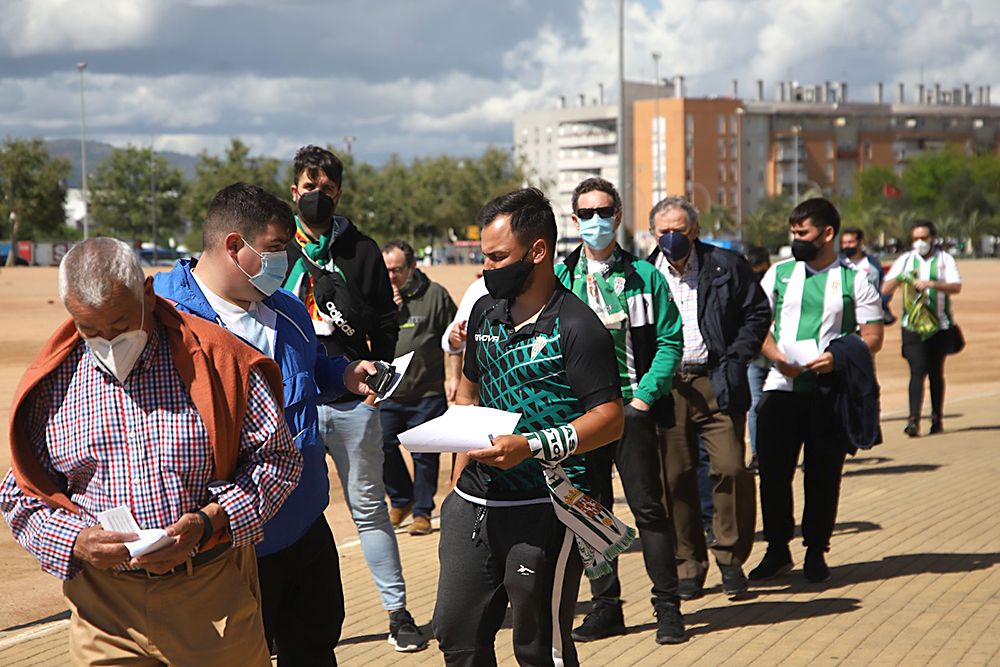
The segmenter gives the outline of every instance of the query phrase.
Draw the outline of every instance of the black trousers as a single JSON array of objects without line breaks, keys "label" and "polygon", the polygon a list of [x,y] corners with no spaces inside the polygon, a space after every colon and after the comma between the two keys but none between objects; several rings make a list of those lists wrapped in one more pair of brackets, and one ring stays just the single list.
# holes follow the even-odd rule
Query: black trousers
[{"label": "black trousers", "polygon": [[324,667],[337,665],[334,650],[339,640],[345,616],[344,601],[338,554],[331,530],[324,516],[320,515],[304,536],[286,549],[258,559],[258,570],[265,635],[269,646],[277,651],[279,667],[315,666]]},{"label": "black trousers", "polygon": [[907,360],[910,369],[909,392],[909,418],[919,420],[923,403],[925,378],[929,379],[932,415],[939,419],[942,415],[945,386],[944,373],[944,362],[952,343],[952,330],[941,330],[926,340],[922,340],[919,334],[903,328],[902,333],[902,355]]},{"label": "black trousers", "polygon": [[447,665],[478,667],[497,665],[494,644],[509,603],[512,610],[514,656],[519,665],[575,667],[580,663],[570,634],[583,567],[574,536],[556,517],[550,503],[509,507],[482,508],[451,492],[441,505],[441,532],[439,544],[440,575],[433,621],[434,633]]},{"label": "black trousers", "polygon": [[[625,430],[621,440],[586,453],[587,472],[592,490],[592,497],[609,510],[613,508],[612,465],[616,466],[621,478],[627,502],[637,524],[646,570],[653,584],[651,591],[653,603],[660,602],[678,603],[677,591],[678,577],[675,556],[674,530],[667,511],[656,426],[651,414],[625,406]],[[618,572],[618,558],[611,562],[613,572],[590,582],[594,604],[620,604],[621,588]]]},{"label": "black trousers", "polygon": [[792,484],[800,452],[804,448],[804,480],[805,502],[802,521],[802,533],[806,547],[828,550],[836,518],[843,467],[846,454],[845,446],[835,435],[830,404],[816,392],[802,393],[779,391],[766,391],[758,404],[757,429],[757,450],[762,514],[765,540],[770,544],[786,544],[792,540],[794,533],[793,499]]}]

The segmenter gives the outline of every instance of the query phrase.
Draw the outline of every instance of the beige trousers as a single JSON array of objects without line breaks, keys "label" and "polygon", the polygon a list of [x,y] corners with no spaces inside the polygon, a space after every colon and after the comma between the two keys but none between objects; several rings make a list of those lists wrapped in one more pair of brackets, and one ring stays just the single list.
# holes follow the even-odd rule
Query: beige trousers
[{"label": "beige trousers", "polygon": [[88,565],[63,587],[72,614],[70,626],[70,648],[72,664],[76,666],[111,665],[145,666],[166,665],[208,667],[269,667],[271,663],[263,632],[256,561],[252,546],[229,550],[218,557],[189,571],[156,578],[97,569]]}]

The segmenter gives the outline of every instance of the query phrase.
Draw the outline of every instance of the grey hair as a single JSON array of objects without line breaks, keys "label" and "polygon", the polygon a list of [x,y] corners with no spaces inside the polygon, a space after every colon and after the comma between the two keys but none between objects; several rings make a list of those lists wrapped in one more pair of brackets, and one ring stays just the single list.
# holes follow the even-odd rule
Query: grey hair
[{"label": "grey hair", "polygon": [[685,211],[690,228],[699,226],[699,214],[697,208],[688,200],[684,197],[680,196],[668,196],[654,205],[649,214],[649,224],[651,229],[653,228],[656,215],[664,212],[671,208],[678,208]]},{"label": "grey hair", "polygon": [[128,244],[113,238],[102,237],[87,240],[74,245],[65,255],[59,267],[59,290],[64,306],[70,294],[87,306],[98,307],[107,303],[118,286],[124,286],[135,294],[137,299],[142,300],[145,279],[136,254]]}]

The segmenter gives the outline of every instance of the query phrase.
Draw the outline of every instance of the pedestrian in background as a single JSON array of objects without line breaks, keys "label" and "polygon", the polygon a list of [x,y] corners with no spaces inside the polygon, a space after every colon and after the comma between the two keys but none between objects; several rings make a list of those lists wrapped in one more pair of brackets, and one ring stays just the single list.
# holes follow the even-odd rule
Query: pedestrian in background
[{"label": "pedestrian in background", "polygon": [[400,451],[398,434],[444,414],[449,406],[445,394],[445,359],[449,364],[451,377],[459,377],[461,354],[444,354],[440,347],[441,336],[447,332],[456,312],[456,306],[445,288],[429,279],[417,266],[413,248],[405,241],[391,240],[382,247],[382,253],[393,289],[394,301],[397,306],[400,332],[395,354],[399,357],[411,352],[413,356],[406,371],[391,397],[381,402],[380,409],[384,455],[383,476],[386,492],[390,500],[390,519],[394,527],[399,527],[409,514],[414,514],[408,532],[412,535],[425,535],[431,532],[430,518],[433,510],[439,470],[440,453],[412,453],[413,477],[408,471]]}]

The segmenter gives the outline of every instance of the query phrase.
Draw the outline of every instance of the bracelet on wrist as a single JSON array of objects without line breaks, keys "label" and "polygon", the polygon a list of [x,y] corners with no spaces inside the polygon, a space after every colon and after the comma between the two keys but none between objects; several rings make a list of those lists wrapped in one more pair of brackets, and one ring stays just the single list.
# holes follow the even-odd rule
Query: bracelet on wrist
[{"label": "bracelet on wrist", "polygon": [[214,533],[214,529],[210,517],[204,511],[199,509],[195,513],[201,518],[203,525],[203,534],[198,544],[199,549],[205,545],[210,540]]},{"label": "bracelet on wrist", "polygon": [[564,425],[526,434],[526,438],[533,457],[549,463],[559,463],[575,453],[579,444],[577,432],[572,425]]}]

